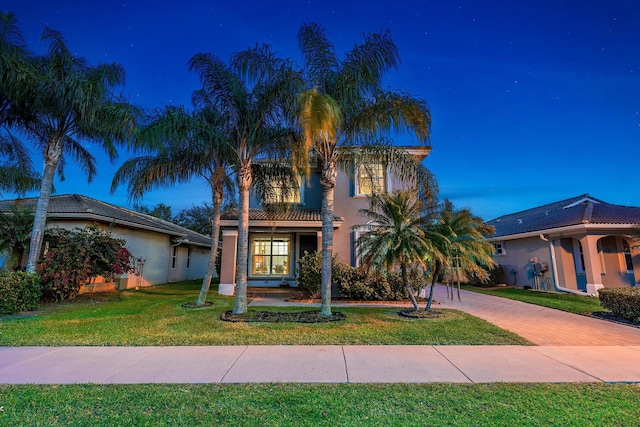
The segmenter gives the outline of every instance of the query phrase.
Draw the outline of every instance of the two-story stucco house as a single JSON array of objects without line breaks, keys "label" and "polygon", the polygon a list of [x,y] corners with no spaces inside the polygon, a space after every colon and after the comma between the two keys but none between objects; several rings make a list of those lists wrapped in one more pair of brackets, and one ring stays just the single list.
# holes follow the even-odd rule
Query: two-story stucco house
[{"label": "two-story stucco house", "polygon": [[613,205],[585,194],[579,196],[500,217],[486,223],[496,228],[496,235],[488,240],[494,244],[494,260],[503,267],[506,284],[595,295],[601,287],[624,287],[640,285],[640,248],[638,244],[640,229],[640,207]]},{"label": "two-story stucco house", "polygon": [[[269,215],[262,209],[262,202],[255,197],[250,199],[249,228],[248,287],[275,287],[285,283],[296,287],[295,270],[298,260],[307,252],[320,251],[322,246],[322,225],[321,208],[322,194],[319,171],[314,171],[300,186],[300,192],[290,197],[291,208],[285,212]],[[401,184],[401,179],[392,177],[382,165],[369,165],[366,169],[354,165],[352,174],[339,170],[334,195],[334,233],[333,254],[338,256],[341,261],[355,265],[356,261],[354,245],[358,232],[352,230],[352,226],[366,223],[368,219],[358,213],[359,209],[369,208],[368,196],[382,191],[387,192]],[[238,212],[230,212],[223,215],[221,220],[222,254],[219,293],[232,296],[235,288],[236,261],[238,232]],[[430,153],[431,147],[403,147],[421,161]]]},{"label": "two-story stucco house", "polygon": [[[138,274],[129,274],[110,287],[116,286],[121,289],[203,278],[206,273],[208,261],[210,256],[211,238],[163,220],[81,195],[70,194],[52,196],[49,203],[47,217],[47,227],[57,227],[69,229],[95,225],[104,230],[110,230],[113,237],[124,239],[127,247],[137,259]],[[37,198],[0,201],[0,212],[9,212],[11,205],[35,209]],[[96,289],[109,289],[102,286],[92,286]],[[27,259],[22,259],[24,266]]]}]

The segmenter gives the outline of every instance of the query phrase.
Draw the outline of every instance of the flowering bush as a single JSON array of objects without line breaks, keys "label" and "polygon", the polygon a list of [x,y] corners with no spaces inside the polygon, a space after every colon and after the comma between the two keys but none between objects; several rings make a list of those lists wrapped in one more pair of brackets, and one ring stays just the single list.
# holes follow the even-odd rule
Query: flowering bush
[{"label": "flowering bush", "polygon": [[89,283],[98,276],[103,276],[107,280],[112,280],[115,274],[135,273],[135,259],[125,246],[125,240],[114,238],[108,232],[102,231],[93,226],[82,229],[77,228],[71,231],[63,229],[55,229],[48,234],[48,248],[38,268],[44,288],[58,301],[76,298],[81,286]]}]

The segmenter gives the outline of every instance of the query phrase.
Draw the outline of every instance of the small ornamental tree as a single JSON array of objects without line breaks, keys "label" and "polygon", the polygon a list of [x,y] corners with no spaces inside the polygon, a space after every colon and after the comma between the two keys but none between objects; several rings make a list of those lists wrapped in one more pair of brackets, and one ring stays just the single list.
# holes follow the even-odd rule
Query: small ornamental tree
[{"label": "small ornamental tree", "polygon": [[62,301],[66,299],[74,299],[78,294],[82,285],[88,284],[98,276],[102,276],[107,280],[112,280],[115,274],[136,273],[135,260],[129,250],[124,246],[126,242],[122,239],[113,238],[109,232],[102,231],[94,227],[88,227],[83,229],[77,228],[73,230],[55,229],[49,232],[48,243],[48,249],[38,267],[44,289],[52,294],[56,301]]}]

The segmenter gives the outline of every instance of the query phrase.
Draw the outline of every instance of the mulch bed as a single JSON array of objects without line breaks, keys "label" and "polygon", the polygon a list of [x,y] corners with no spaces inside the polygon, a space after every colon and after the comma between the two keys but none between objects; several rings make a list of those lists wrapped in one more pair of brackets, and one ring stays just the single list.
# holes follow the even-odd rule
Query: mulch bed
[{"label": "mulch bed", "polygon": [[404,317],[414,319],[427,319],[440,318],[445,314],[441,312],[433,310],[427,312],[423,310],[416,311],[412,309],[410,310],[403,310],[398,313],[401,317]]},{"label": "mulch bed", "polygon": [[221,313],[221,319],[225,321],[236,322],[274,322],[272,323],[283,322],[310,323],[320,323],[346,320],[346,316],[340,312],[333,312],[331,316],[327,316],[321,315],[319,311],[289,312],[259,311],[253,310],[248,310],[246,314],[237,315],[233,314],[231,310]]},{"label": "mulch bed", "polygon": [[204,305],[198,305],[194,300],[193,302],[189,302],[181,305],[182,308],[191,309],[196,309],[209,307],[213,305],[213,303],[208,301],[203,304]]}]

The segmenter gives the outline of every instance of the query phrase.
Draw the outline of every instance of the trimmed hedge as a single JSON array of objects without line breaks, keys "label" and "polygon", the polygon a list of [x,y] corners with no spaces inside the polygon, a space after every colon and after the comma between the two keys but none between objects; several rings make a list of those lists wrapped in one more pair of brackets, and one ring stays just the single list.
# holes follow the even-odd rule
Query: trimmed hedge
[{"label": "trimmed hedge", "polygon": [[19,312],[33,310],[38,308],[38,304],[42,296],[42,289],[39,276],[19,271],[8,271],[0,268],[0,315],[14,314]]},{"label": "trimmed hedge", "polygon": [[599,290],[599,297],[602,307],[610,310],[616,315],[624,318],[633,322],[640,322],[640,288],[604,288]]}]

